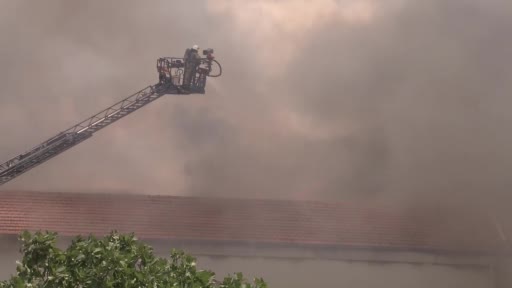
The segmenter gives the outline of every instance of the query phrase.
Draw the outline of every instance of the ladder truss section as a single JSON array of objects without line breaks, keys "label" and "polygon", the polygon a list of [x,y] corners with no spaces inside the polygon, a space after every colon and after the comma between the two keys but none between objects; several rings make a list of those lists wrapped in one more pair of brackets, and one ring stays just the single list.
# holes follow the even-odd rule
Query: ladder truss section
[{"label": "ladder truss section", "polygon": [[175,86],[171,84],[161,83],[155,85],[149,86],[124,99],[64,131],[38,145],[29,151],[15,157],[0,165],[0,185],[4,184],[9,181],[57,155],[82,142],[90,137],[99,130],[111,124],[129,114],[141,108],[166,94],[179,94]]}]

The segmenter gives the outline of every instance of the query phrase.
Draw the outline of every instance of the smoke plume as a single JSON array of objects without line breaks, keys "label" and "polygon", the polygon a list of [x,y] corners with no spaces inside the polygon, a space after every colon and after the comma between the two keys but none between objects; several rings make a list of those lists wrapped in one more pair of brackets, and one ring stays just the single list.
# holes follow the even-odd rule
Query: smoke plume
[{"label": "smoke plume", "polygon": [[137,193],[307,199],[377,199],[381,201],[404,199],[443,201],[504,201],[511,185],[512,137],[508,130],[512,123],[511,104],[511,40],[507,36],[512,24],[512,3],[505,1],[415,1],[411,0],[233,1],[86,1],[1,1],[0,18],[0,107],[1,159],[7,159],[157,80],[154,61],[161,56],[181,56],[185,48],[194,44],[213,47],[224,68],[224,76],[209,81],[206,95],[168,96],[100,132],[91,139],[6,185],[2,189],[60,190],[67,191],[129,191]]}]

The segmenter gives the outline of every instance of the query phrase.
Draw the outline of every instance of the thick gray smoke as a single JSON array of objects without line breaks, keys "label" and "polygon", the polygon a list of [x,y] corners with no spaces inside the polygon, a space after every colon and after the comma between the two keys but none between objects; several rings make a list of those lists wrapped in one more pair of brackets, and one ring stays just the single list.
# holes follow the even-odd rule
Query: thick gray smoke
[{"label": "thick gray smoke", "polygon": [[[99,133],[93,138],[3,187],[9,189],[85,191],[127,191],[147,193],[250,197],[329,199],[403,199],[455,201],[491,199],[502,201],[511,185],[512,137],[508,130],[512,123],[511,105],[512,45],[508,32],[512,27],[512,4],[507,1],[363,1],[373,8],[370,13],[358,5],[362,20],[347,12],[344,22],[329,11],[348,1],[311,1],[311,8],[286,13],[297,16],[291,20],[278,13],[264,14],[272,1],[256,1],[248,6],[239,2],[216,1],[187,3],[183,1],[72,1],[43,2],[1,1],[0,33],[2,44],[0,48],[1,137],[0,158],[6,159],[156,80],[155,58],[165,55],[181,55],[186,47],[196,43],[213,47],[224,67],[224,77],[210,81],[206,96],[166,97]],[[300,14],[324,3],[326,14],[315,17]],[[290,25],[266,27],[277,17]]]},{"label": "thick gray smoke", "polygon": [[[512,70],[510,54],[512,43],[505,35],[512,26],[510,16],[512,4],[502,1],[407,1],[399,12],[378,17],[373,24],[359,29],[342,29],[333,25],[326,25],[311,34],[306,48],[301,51],[303,57],[315,55],[307,69],[300,69],[301,63],[291,67],[289,77],[294,88],[293,93],[301,101],[302,111],[326,125],[350,123],[359,128],[346,139],[339,138],[326,147],[310,149],[327,154],[317,163],[336,163],[329,169],[321,169],[331,184],[327,188],[332,195],[345,191],[370,194],[379,194],[384,197],[394,196],[460,201],[467,199],[478,200],[504,196],[510,188],[511,148],[512,137],[508,131],[512,118],[509,112]],[[342,170],[349,162],[349,171]]]}]

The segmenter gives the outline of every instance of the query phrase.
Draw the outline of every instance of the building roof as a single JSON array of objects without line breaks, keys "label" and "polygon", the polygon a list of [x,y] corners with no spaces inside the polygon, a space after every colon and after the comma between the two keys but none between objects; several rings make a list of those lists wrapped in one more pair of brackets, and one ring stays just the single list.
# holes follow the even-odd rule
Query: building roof
[{"label": "building roof", "polygon": [[307,201],[254,200],[137,195],[57,193],[6,191],[0,193],[0,234],[17,234],[22,231],[48,230],[69,236],[94,234],[103,235],[115,230],[125,233],[134,232],[139,238],[261,243],[268,244],[339,246],[356,248],[469,251],[487,251],[497,249],[501,242],[498,232],[487,218],[461,214],[453,211],[429,210],[383,206]]}]

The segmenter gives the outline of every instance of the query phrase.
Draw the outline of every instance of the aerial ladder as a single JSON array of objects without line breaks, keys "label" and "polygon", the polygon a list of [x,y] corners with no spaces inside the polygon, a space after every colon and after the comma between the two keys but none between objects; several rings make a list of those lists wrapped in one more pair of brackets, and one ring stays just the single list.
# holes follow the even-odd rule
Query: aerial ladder
[{"label": "aerial ladder", "polygon": [[213,49],[204,49],[203,53],[204,57],[192,68],[196,71],[192,75],[190,86],[185,90],[183,86],[183,78],[186,67],[185,58],[165,57],[157,59],[157,70],[159,77],[159,83],[147,87],[124,99],[50,138],[26,152],[15,157],[0,165],[0,186],[71,148],[92,137],[94,133],[141,108],[165,95],[172,94],[205,94],[206,81],[207,77],[219,77],[222,73],[222,67],[213,55]]}]

